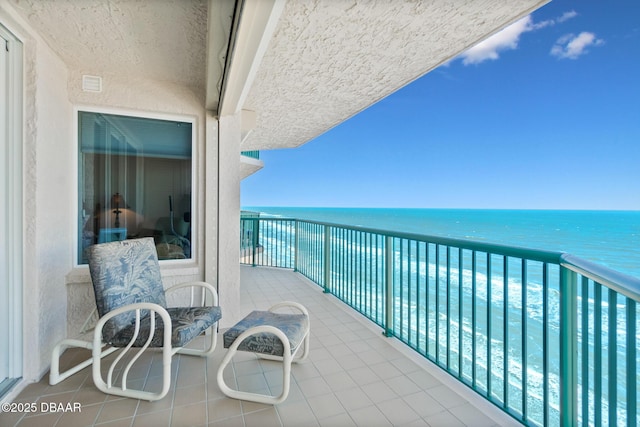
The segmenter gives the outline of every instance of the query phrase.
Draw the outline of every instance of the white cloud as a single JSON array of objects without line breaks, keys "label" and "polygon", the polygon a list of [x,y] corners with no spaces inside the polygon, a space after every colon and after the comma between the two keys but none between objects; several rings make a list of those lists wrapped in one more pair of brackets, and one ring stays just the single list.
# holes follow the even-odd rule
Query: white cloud
[{"label": "white cloud", "polygon": [[561,17],[557,18],[557,22],[560,23],[561,23],[577,16],[577,12],[573,11],[565,12]]},{"label": "white cloud", "polygon": [[568,34],[558,39],[550,51],[551,55],[558,57],[560,59],[576,59],[588,52],[587,48],[593,46],[599,46],[605,43],[602,39],[598,39],[594,33],[588,32],[582,32],[576,36],[573,34]]},{"label": "white cloud", "polygon": [[563,13],[560,17],[547,20],[536,23],[531,23],[531,30],[538,30],[549,26],[553,26],[557,24],[562,23],[577,16],[577,12],[573,11]]},{"label": "white cloud", "polygon": [[531,16],[529,15],[516,22],[464,52],[462,55],[464,65],[477,64],[487,60],[495,60],[499,58],[499,52],[506,50],[513,50],[517,48],[520,36],[525,32],[531,30]]},{"label": "white cloud", "polygon": [[487,60],[498,60],[500,52],[504,51],[517,49],[520,38],[523,33],[534,31],[561,23],[578,15],[575,11],[570,11],[557,18],[534,23],[530,14],[519,20],[464,52],[460,55],[464,65],[478,64]]}]

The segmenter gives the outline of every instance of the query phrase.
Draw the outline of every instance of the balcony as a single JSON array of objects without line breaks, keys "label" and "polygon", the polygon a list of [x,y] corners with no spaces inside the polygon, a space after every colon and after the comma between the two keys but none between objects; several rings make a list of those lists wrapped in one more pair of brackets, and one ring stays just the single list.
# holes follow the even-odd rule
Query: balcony
[{"label": "balcony", "polygon": [[377,325],[388,335],[394,337],[524,424],[552,426],[583,425],[637,425],[639,370],[638,358],[640,306],[640,281],[568,254],[445,238],[286,218],[252,218],[241,219],[242,263],[295,269]]},{"label": "balcony", "polygon": [[[276,406],[258,404],[226,398],[219,390],[215,379],[218,366],[225,352],[221,345],[208,360],[182,356],[175,357],[173,371],[175,378],[168,396],[154,403],[108,396],[95,389],[89,367],[56,386],[48,386],[47,375],[39,383],[28,386],[13,403],[36,403],[37,408],[50,403],[80,403],[82,412],[17,414],[0,414],[0,424],[4,426],[121,426],[293,426],[314,425],[357,426],[417,425],[480,426],[519,425],[516,421],[450,377],[425,359],[395,340],[384,337],[379,328],[302,276],[289,270],[243,266],[241,272],[241,300],[243,312],[267,308],[273,303],[285,300],[295,300],[307,306],[311,316],[311,354],[305,362],[293,365],[291,391],[287,400]],[[246,390],[261,391],[280,387],[282,377],[274,362],[258,361],[253,355],[240,353],[232,366],[238,381]],[[157,377],[159,359],[152,356],[150,366],[137,373],[139,380],[152,384]],[[82,355],[83,350],[69,351],[65,352],[66,362]]]}]

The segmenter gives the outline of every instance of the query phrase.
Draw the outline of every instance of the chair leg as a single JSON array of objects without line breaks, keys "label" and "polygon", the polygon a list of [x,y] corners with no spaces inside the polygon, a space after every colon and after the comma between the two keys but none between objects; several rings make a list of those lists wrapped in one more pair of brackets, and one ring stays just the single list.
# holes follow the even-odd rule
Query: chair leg
[{"label": "chair leg", "polygon": [[[49,380],[49,385],[56,385],[76,373],[89,366],[93,363],[93,357],[85,360],[62,372],[60,372],[59,363],[62,353],[68,348],[72,347],[92,350],[93,346],[91,342],[74,339],[66,339],[59,342],[54,348],[52,352]],[[100,357],[105,357],[118,349],[113,347],[109,347],[102,351]]]},{"label": "chair leg", "polygon": [[190,355],[195,356],[206,357],[212,354],[215,350],[217,344],[217,340],[218,336],[217,331],[218,322],[211,326],[210,330],[211,342],[208,348],[204,350],[191,349],[187,348],[182,348],[176,352],[179,354]]},{"label": "chair leg", "polygon": [[[101,370],[102,355],[99,349],[102,337],[102,328],[109,318],[126,311],[127,307],[114,310],[100,319],[94,331],[92,354],[93,362],[92,373],[95,386],[104,393],[150,401],[162,399],[168,393],[171,380],[171,363],[173,354],[181,349],[171,347],[171,327],[164,328],[163,333],[162,359],[163,369],[162,391],[156,393],[140,390],[129,390],[127,384],[127,376],[130,369],[137,360],[149,347],[153,338],[153,332],[149,335],[143,346],[137,348],[137,351],[123,370],[120,387],[114,384],[113,375],[115,368],[120,362],[128,351],[132,349],[138,335],[141,309],[154,310],[160,317],[165,325],[171,325],[171,320],[166,310],[156,310],[155,305],[147,303],[137,303],[141,307],[136,309],[136,330],[128,345],[119,349],[120,353],[110,365],[107,375],[107,381],[105,382]],[[155,331],[155,316],[151,313],[151,331]]]},{"label": "chair leg", "polygon": [[[272,326],[263,325],[248,329],[237,337],[229,348],[227,353],[221,363],[217,373],[217,382],[220,389],[226,396],[236,399],[266,404],[278,404],[287,399],[290,388],[290,382],[291,364],[293,359],[288,338],[282,331]],[[284,355],[281,359],[283,364],[283,389],[281,394],[277,396],[273,396],[255,393],[250,393],[232,389],[227,385],[224,379],[224,370],[238,350],[238,346],[248,337],[254,334],[263,332],[269,332],[275,335],[282,341],[284,349]]]},{"label": "chair leg", "polygon": [[[94,385],[101,391],[107,394],[149,401],[154,401],[159,400],[166,396],[169,390],[171,381],[171,373],[172,351],[167,352],[163,347],[162,363],[163,367],[162,372],[162,389],[158,392],[152,392],[140,390],[129,389],[127,385],[126,372],[131,366],[131,364],[124,369],[125,373],[123,374],[122,383],[119,385],[114,384],[112,376],[113,370],[120,360],[118,358],[110,365],[106,382],[103,377],[101,357],[93,357],[92,373]],[[120,350],[126,352],[121,348],[114,348],[114,350]]]}]

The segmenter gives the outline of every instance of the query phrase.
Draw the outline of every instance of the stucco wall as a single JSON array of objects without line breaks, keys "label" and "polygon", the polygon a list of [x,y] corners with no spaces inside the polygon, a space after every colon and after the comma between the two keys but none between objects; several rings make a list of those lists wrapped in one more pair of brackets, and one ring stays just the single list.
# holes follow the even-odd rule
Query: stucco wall
[{"label": "stucco wall", "polygon": [[247,314],[239,312],[240,302],[240,294],[239,290],[240,274],[239,256],[240,252],[240,175],[239,171],[240,157],[240,131],[241,125],[240,112],[233,116],[221,117],[219,121],[219,144],[218,153],[220,160],[218,204],[218,276],[219,280],[218,287],[221,305],[224,311],[224,315],[220,323],[222,327],[231,326]]},{"label": "stucco wall", "polygon": [[[194,217],[195,222],[193,232],[195,247],[193,261],[162,263],[162,274],[165,287],[182,282],[194,280],[202,280],[204,276],[204,235],[198,231],[203,229],[204,195],[204,155],[204,100],[203,93],[191,87],[150,80],[131,80],[123,81],[107,74],[103,75],[93,70],[74,70],[69,73],[68,86],[69,98],[75,109],[89,108],[127,115],[139,114],[163,117],[167,115],[180,117],[195,118],[196,160],[194,171],[196,175],[194,190],[196,209],[198,215]],[[71,337],[77,334],[80,327],[95,305],[90,279],[86,266],[79,266],[70,271],[67,277],[68,309],[68,333]],[[103,78],[103,91],[99,93],[83,92],[82,87],[82,74],[98,75]],[[186,301],[182,299],[169,299],[168,303]],[[74,146],[70,156],[77,156]]]},{"label": "stucco wall", "polygon": [[73,200],[72,183],[69,171],[74,169],[73,157],[68,156],[74,138],[71,123],[72,108],[67,96],[67,68],[39,38],[36,33],[4,4],[0,2],[0,21],[24,43],[24,79],[23,180],[24,190],[23,223],[24,260],[23,289],[24,298],[23,317],[24,334],[23,339],[23,378],[28,381],[37,380],[48,369],[51,347],[66,334],[66,308],[65,277],[72,265],[70,256],[72,215],[69,209]]},{"label": "stucco wall", "polygon": [[[93,294],[87,268],[74,266],[76,241],[77,141],[74,116],[78,108],[90,107],[129,114],[135,113],[185,116],[195,118],[196,154],[194,193],[197,213],[194,234],[204,229],[204,184],[204,119],[204,91],[188,86],[150,80],[119,80],[103,74],[103,92],[98,94],[83,92],[81,86],[82,74],[101,75],[97,70],[85,69],[69,70],[30,26],[4,1],[0,1],[0,21],[24,42],[25,110],[24,147],[24,255],[24,331],[23,378],[28,382],[39,380],[49,367],[51,348],[61,339],[75,334],[94,305]],[[161,268],[166,288],[176,283],[204,279],[204,238],[201,232],[194,251],[194,260],[184,263],[168,263]],[[178,298],[169,298],[169,302],[177,303],[186,299],[184,294]]]},{"label": "stucco wall", "polygon": [[[64,334],[64,328],[59,328],[66,318],[66,302],[64,298],[64,278],[72,265],[70,256],[73,243],[71,230],[74,224],[73,212],[70,208],[73,204],[73,182],[74,158],[68,154],[73,149],[72,108],[67,98],[66,87],[67,70],[62,62],[47,48],[39,43],[36,50],[35,61],[35,68],[27,71],[35,73],[35,115],[27,115],[27,121],[34,121],[33,132],[28,136],[29,142],[35,146],[35,163],[26,166],[36,168],[35,199],[36,257],[38,276],[34,284],[38,290],[32,294],[37,295],[39,300],[38,330],[40,334],[40,346],[38,370],[42,371],[47,368],[49,359],[48,351]],[[26,259],[27,266],[32,260]],[[24,283],[27,287],[32,284]]]}]

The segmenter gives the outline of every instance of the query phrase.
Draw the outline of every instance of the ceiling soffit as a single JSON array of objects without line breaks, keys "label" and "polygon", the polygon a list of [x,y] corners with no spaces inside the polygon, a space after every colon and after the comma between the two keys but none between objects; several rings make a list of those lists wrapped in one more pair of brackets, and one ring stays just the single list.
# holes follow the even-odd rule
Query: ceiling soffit
[{"label": "ceiling soffit", "polygon": [[17,12],[25,18],[71,70],[89,74],[118,76],[124,79],[149,79],[171,82],[192,87],[204,91],[207,53],[208,0],[165,0],[143,1],[121,0],[57,0],[53,1],[31,0],[10,0]]},{"label": "ceiling soffit", "polygon": [[295,147],[316,137],[455,56],[547,2],[536,0],[517,0],[506,2],[500,0],[434,1],[316,1],[288,1],[243,108],[257,112],[257,126],[242,148],[246,150]]},{"label": "ceiling soffit", "polygon": [[[150,79],[188,86],[203,94],[207,109],[218,112],[220,95],[226,100],[225,80],[240,77],[231,87],[236,93],[228,113],[233,114],[241,109],[256,112],[255,128],[243,144],[242,150],[296,147],[323,133],[521,17],[544,5],[547,0],[434,0],[430,1],[366,0],[162,0],[146,1],[124,0],[8,0],[35,29],[72,71],[86,74],[115,76],[121,79]],[[269,2],[274,5],[270,13],[255,13],[251,20],[241,14],[238,38],[249,35],[252,42],[235,50],[230,58],[228,52],[233,15],[236,5],[262,7]],[[235,56],[248,58],[238,72],[234,67]]]}]

